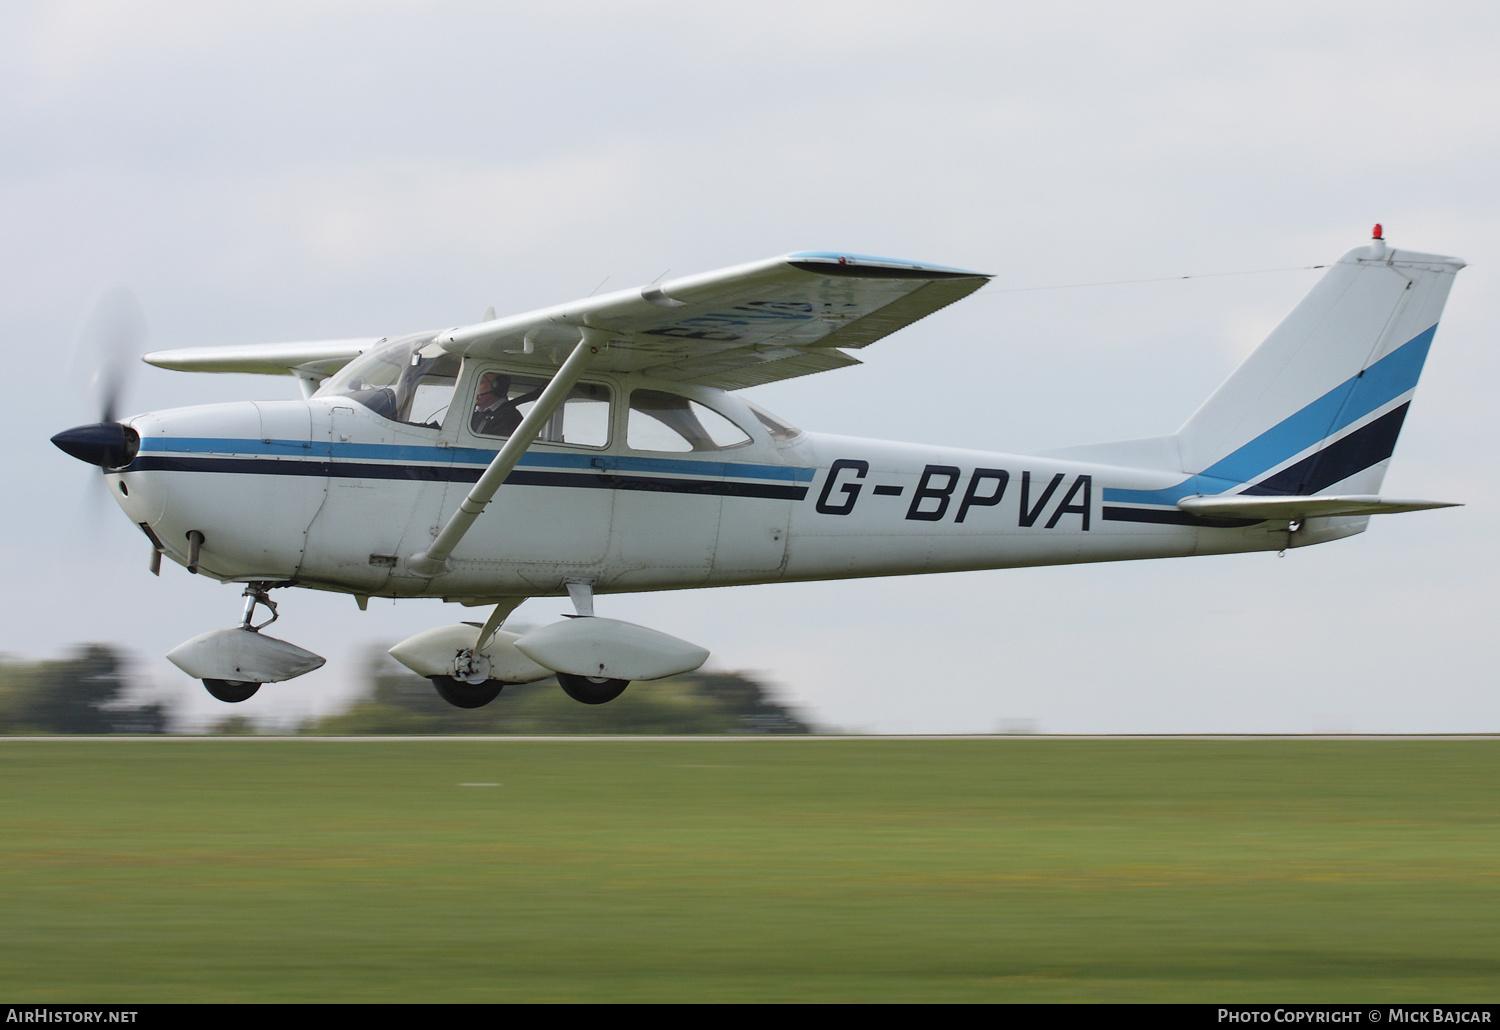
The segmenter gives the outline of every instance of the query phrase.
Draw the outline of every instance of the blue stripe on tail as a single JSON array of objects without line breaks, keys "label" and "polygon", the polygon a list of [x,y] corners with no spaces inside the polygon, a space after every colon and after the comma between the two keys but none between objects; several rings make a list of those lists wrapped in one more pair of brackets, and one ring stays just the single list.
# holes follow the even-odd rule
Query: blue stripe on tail
[{"label": "blue stripe on tail", "polygon": [[[1437,327],[1432,326],[1386,356],[1196,475],[1168,489],[1145,491],[1105,488],[1104,501],[1174,506],[1184,496],[1219,494],[1248,482],[1310,448],[1414,388],[1418,380]],[[1390,456],[1389,449],[1360,467],[1364,468]],[[1390,448],[1394,448],[1395,436],[1385,433],[1380,438],[1389,437]],[[1364,447],[1360,453],[1367,457],[1376,452]],[[1347,476],[1361,470],[1349,468]],[[1395,420],[1395,429],[1399,432],[1400,420]]]}]

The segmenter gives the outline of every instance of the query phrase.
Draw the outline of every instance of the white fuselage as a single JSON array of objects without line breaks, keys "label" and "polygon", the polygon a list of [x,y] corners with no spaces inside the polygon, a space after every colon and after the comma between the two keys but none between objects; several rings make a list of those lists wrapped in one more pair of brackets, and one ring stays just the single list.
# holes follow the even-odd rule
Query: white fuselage
[{"label": "white fuselage", "polygon": [[[200,569],[221,580],[283,582],[364,596],[434,596],[467,601],[564,593],[566,583],[589,582],[601,593],[802,580],[830,579],[1282,549],[1291,543],[1287,522],[1208,521],[1166,508],[1111,504],[1110,491],[1162,491],[1183,480],[1182,474],[1044,458],[804,433],[778,442],[734,394],[674,385],[669,388],[710,405],[750,435],[750,443],[707,453],[656,453],[627,447],[623,412],[616,409],[607,447],[535,443],[455,550],[449,573],[428,579],[408,572],[406,558],[427,546],[496,453],[498,441],[473,435],[464,418],[448,418],[442,429],[391,422],[347,397],[233,403],[161,411],[129,420],[142,439],[135,463],[108,476],[116,500],[177,562],[187,562],[189,532],[203,533]],[[600,377],[619,397],[642,385],[641,376]],[[1322,537],[1299,533],[1299,544],[1359,530],[1347,524]]]}]

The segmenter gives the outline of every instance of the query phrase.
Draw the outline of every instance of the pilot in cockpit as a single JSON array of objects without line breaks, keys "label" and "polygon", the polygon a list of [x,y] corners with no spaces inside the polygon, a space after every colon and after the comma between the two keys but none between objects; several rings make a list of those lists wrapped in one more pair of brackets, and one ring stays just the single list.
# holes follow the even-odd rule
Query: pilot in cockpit
[{"label": "pilot in cockpit", "polygon": [[[513,385],[512,377],[504,373],[488,372],[481,376],[475,407],[471,420],[471,430],[478,435],[509,437],[518,427],[524,418],[519,406],[538,400],[545,384],[513,397],[507,397]],[[524,390],[529,383],[523,380],[516,388]]]},{"label": "pilot in cockpit", "polygon": [[507,436],[519,425],[521,417],[513,405],[507,403],[507,395],[510,384],[510,377],[501,373],[490,372],[482,374],[470,428],[475,434]]}]

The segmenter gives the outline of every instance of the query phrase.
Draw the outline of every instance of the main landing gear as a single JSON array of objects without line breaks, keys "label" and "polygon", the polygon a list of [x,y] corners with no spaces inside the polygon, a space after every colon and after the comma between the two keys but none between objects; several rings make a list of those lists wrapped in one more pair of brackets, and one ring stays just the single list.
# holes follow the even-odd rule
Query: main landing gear
[{"label": "main landing gear", "polygon": [[[449,666],[451,674],[428,676],[439,696],[449,704],[462,709],[477,709],[497,699],[507,681],[492,678],[492,663],[482,650],[493,638],[503,614],[491,616],[492,626],[487,623],[481,630],[476,647],[466,647],[457,651]],[[508,614],[510,607],[502,606]]]},{"label": "main landing gear", "polygon": [[[520,598],[500,602],[483,625],[475,623],[429,631],[391,648],[391,654],[408,667],[429,679],[443,701],[463,709],[480,708],[496,699],[506,683],[536,682],[554,674],[565,693],[576,702],[592,705],[605,704],[619,697],[632,681],[617,676],[621,670],[606,664],[612,652],[629,652],[632,643],[639,652],[644,638],[648,645],[672,639],[645,629],[594,618],[592,586],[573,582],[566,585],[578,616],[549,630],[551,637],[564,636],[548,644],[548,631],[523,637],[499,629],[503,621],[520,602]],[[688,667],[667,665],[661,672],[649,667],[645,671],[660,676]],[[529,651],[527,641],[542,640],[540,652]],[[701,663],[707,652],[693,655],[692,668]]]},{"label": "main landing gear", "polygon": [[[466,709],[480,708],[495,700],[506,684],[496,680],[485,680],[478,683],[469,683],[451,676],[430,676],[430,680],[441,698],[455,707]],[[575,701],[591,705],[605,704],[620,696],[630,684],[629,680],[579,676],[558,672],[556,677],[564,692]]]},{"label": "main landing gear", "polygon": [[450,676],[434,676],[430,679],[440,697],[449,704],[462,709],[473,709],[483,707],[497,698],[506,684],[496,680],[485,680],[476,684],[465,682]]},{"label": "main landing gear", "polygon": [[621,679],[582,676],[559,672],[555,675],[564,692],[572,699],[585,704],[596,705],[607,703],[620,696],[632,681]]},{"label": "main landing gear", "polygon": [[[628,679],[581,675],[558,670],[556,676],[560,686],[569,697],[583,704],[596,705],[605,704],[619,697],[630,684]],[[565,584],[579,620],[590,620],[595,619],[592,584],[576,582]],[[599,664],[599,671],[604,671],[605,665]]]}]

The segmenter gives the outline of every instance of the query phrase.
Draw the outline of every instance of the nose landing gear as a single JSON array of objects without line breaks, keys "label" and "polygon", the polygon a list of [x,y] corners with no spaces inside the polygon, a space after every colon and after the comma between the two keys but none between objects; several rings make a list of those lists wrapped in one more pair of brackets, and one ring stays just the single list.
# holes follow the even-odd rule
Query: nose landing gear
[{"label": "nose landing gear", "polygon": [[[277,605],[269,598],[269,584],[249,584],[243,591],[246,601],[240,628],[255,633],[278,619]],[[202,682],[208,693],[219,701],[230,703],[243,702],[253,696],[262,686],[261,682],[228,680],[215,678],[204,678]],[[270,610],[271,618],[258,625],[252,623],[257,605],[262,605]]]},{"label": "nose landing gear", "polygon": [[247,682],[231,681],[211,678],[207,678],[202,681],[208,693],[219,701],[230,703],[237,703],[247,700],[257,692],[262,684],[255,682]]},{"label": "nose landing gear", "polygon": [[[269,591],[275,584],[261,582],[248,584],[243,592],[246,601],[241,623],[241,629],[257,632],[276,621],[279,617],[276,603],[270,599]],[[266,607],[271,612],[271,617],[258,625],[253,624],[254,613],[257,605]]]},{"label": "nose landing gear", "polygon": [[[223,702],[240,703],[253,696],[263,683],[288,680],[322,667],[324,658],[259,631],[278,619],[277,605],[268,594],[279,583],[261,581],[248,584],[244,591],[246,601],[241,622],[237,627],[205,633],[177,647],[166,656],[188,675],[201,680],[210,695]],[[259,605],[270,610],[270,618],[257,624],[254,620]]]}]

